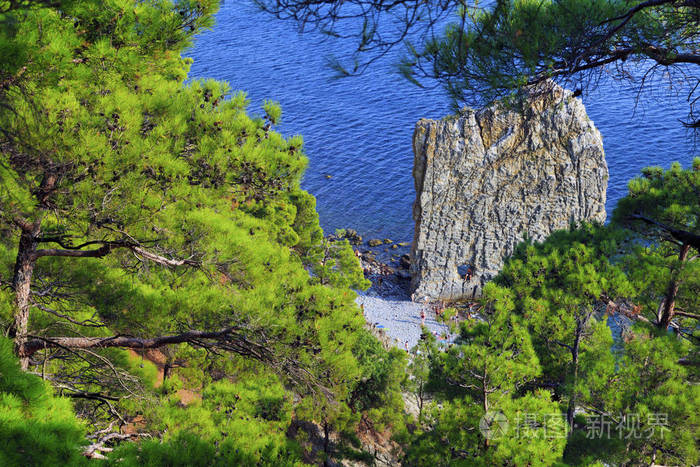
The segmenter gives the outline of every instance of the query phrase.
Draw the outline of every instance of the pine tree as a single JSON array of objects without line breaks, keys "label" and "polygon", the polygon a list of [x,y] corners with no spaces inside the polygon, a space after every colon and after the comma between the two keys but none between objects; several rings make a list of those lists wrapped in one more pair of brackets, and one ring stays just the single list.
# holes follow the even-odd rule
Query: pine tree
[{"label": "pine tree", "polygon": [[640,290],[644,290],[644,305],[655,308],[652,318],[660,328],[667,329],[675,320],[681,323],[674,326],[683,328],[687,322],[691,330],[700,317],[695,311],[700,308],[700,303],[697,291],[700,284],[700,263],[697,259],[700,252],[700,204],[697,199],[700,188],[700,158],[696,158],[690,169],[684,169],[676,162],[668,171],[656,166],[644,169],[642,175],[630,181],[628,195],[619,202],[614,214],[613,221],[635,232],[643,241],[628,260],[628,268],[632,276],[640,282]]},{"label": "pine tree", "polygon": [[36,375],[31,375],[21,370],[17,359],[13,354],[11,341],[3,337],[0,341],[0,437],[4,441],[0,447],[0,464],[5,466],[20,465],[40,465],[44,466],[61,465],[81,465],[86,464],[87,459],[81,456],[80,447],[84,444],[85,426],[76,420],[72,407],[67,399],[55,397],[50,387]]},{"label": "pine tree", "polygon": [[429,386],[440,399],[438,403],[431,404],[425,416],[418,419],[425,428],[414,433],[405,460],[411,465],[506,465],[551,464],[561,459],[566,437],[564,419],[558,404],[551,400],[551,394],[546,391],[527,392],[527,386],[541,374],[541,369],[526,326],[522,322],[522,318],[514,313],[514,297],[511,291],[488,283],[484,289],[481,320],[462,322],[459,337],[446,352],[436,352],[434,339],[428,334],[420,348],[428,351],[426,356],[430,356],[431,381]]},{"label": "pine tree", "polygon": [[598,349],[609,348],[611,339],[604,315],[608,303],[619,298],[627,298],[635,292],[620,267],[612,263],[608,258],[616,253],[618,234],[613,231],[591,225],[585,225],[576,230],[556,232],[541,244],[530,244],[526,241],[518,247],[512,258],[508,260],[495,282],[508,287],[517,296],[515,309],[524,316],[533,335],[533,340],[544,369],[545,380],[559,383],[560,393],[568,397],[567,422],[571,428],[574,423],[574,412],[582,394],[581,382],[601,371],[610,372],[612,368],[612,360],[608,359],[607,368],[598,367],[592,375],[582,374],[581,359],[588,352],[600,353]]},{"label": "pine tree", "polygon": [[[306,164],[301,137],[284,138],[271,128],[282,118],[278,104],[265,101],[262,116],[249,116],[245,94],[231,92],[227,84],[210,80],[185,82],[190,61],[180,55],[198,31],[211,25],[217,1],[135,2],[129,0],[75,1],[43,5],[12,4],[2,10],[1,48],[0,130],[0,283],[0,321],[13,340],[24,369],[38,371],[78,402],[76,408],[100,427],[115,419],[122,426],[128,417],[146,409],[132,398],[137,394],[151,400],[169,395],[153,390],[155,369],[127,352],[160,349],[164,361],[165,388],[179,380],[193,390],[203,391],[219,378],[248,377],[265,381],[273,371],[296,394],[311,418],[323,410],[328,416],[357,418],[348,405],[376,346],[362,349],[364,320],[350,290],[368,285],[348,244],[325,244],[312,197],[298,186]],[[370,384],[394,385],[392,378],[381,372],[366,377]],[[396,375],[398,362],[391,362],[389,374]],[[215,442],[206,432],[198,439]]]},{"label": "pine tree", "polygon": [[697,105],[697,67],[700,63],[698,44],[700,40],[700,7],[695,1],[651,0],[562,0],[558,1],[504,0],[486,3],[465,0],[368,2],[364,0],[254,0],[262,9],[280,18],[296,21],[302,30],[317,29],[326,34],[356,40],[356,50],[351,59],[334,60],[332,64],[341,76],[360,73],[395,47],[405,45],[405,55],[399,67],[404,76],[417,84],[442,84],[457,108],[463,104],[478,106],[511,96],[526,87],[539,87],[549,79],[571,83],[582,93],[584,87],[595,84],[608,70],[613,78],[644,91],[652,81],[666,82],[688,96],[689,115],[685,125],[695,129],[700,128]]}]

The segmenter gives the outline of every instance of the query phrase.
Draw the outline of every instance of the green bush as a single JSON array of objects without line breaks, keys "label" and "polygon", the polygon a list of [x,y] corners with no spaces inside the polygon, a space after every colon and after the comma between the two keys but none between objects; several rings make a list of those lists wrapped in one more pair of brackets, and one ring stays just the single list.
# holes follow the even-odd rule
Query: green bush
[{"label": "green bush", "polygon": [[5,338],[0,338],[0,465],[8,467],[17,466],[35,466],[82,465],[88,462],[81,454],[81,445],[85,444],[85,427],[76,418],[69,400],[54,396],[50,387],[38,377],[22,371],[13,352],[12,342]]}]

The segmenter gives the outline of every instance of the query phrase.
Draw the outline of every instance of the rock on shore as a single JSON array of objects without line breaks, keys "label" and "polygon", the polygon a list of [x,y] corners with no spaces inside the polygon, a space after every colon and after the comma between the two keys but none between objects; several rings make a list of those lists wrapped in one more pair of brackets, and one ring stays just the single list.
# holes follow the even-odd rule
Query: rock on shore
[{"label": "rock on shore", "polygon": [[412,287],[417,298],[446,299],[470,298],[479,296],[484,283],[498,273],[505,259],[526,235],[539,242],[555,231],[581,220],[604,221],[608,169],[605,161],[601,135],[587,115],[581,101],[557,85],[550,82],[548,88],[534,92],[521,102],[521,111],[496,104],[481,111],[465,110],[458,116],[437,121],[421,119],[416,125],[413,143],[415,156],[413,173],[416,191],[414,207],[415,235],[412,247]]}]

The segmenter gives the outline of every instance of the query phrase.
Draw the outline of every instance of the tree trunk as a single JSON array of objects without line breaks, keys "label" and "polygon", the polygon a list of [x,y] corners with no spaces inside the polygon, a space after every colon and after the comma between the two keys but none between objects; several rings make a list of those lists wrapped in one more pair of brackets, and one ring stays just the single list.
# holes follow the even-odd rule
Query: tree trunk
[{"label": "tree trunk", "polygon": [[[657,325],[663,329],[668,329],[669,326],[675,314],[675,304],[678,291],[681,282],[678,273],[672,273],[673,275],[670,281],[664,298],[660,316],[657,317]],[[690,247],[689,243],[685,243],[681,246],[678,258],[679,262],[682,263],[686,260]]]},{"label": "tree trunk", "polygon": [[580,344],[581,335],[583,331],[583,326],[577,323],[576,333],[574,343],[571,348],[573,371],[572,388],[567,409],[567,422],[571,434],[573,432],[574,422],[574,415],[577,401],[576,392],[576,387],[578,380],[578,363]]},{"label": "tree trunk", "polygon": [[324,467],[327,467],[331,465],[330,460],[330,428],[328,423],[324,421],[323,425],[324,435],[324,445],[323,443],[325,456],[324,463]]},{"label": "tree trunk", "polygon": [[169,378],[172,367],[170,360],[167,360],[164,366],[163,373],[163,383],[165,383],[168,378]]},{"label": "tree trunk", "polygon": [[419,411],[419,415],[418,419],[421,420],[422,418],[422,414],[424,402],[423,382],[421,381],[418,388],[418,395],[417,399]]},{"label": "tree trunk", "polygon": [[[484,415],[485,417],[489,409],[488,399],[487,376],[486,368],[484,367],[482,383],[483,405]],[[485,435],[484,445],[484,449],[488,449],[489,445],[489,439]]]},{"label": "tree trunk", "polygon": [[15,350],[20,359],[20,364],[22,369],[27,370],[29,359],[25,351],[25,345],[27,341],[31,288],[31,283],[34,269],[35,261],[34,253],[36,249],[36,241],[39,231],[40,223],[36,223],[29,228],[23,228],[19,243],[12,285],[15,293],[15,310],[14,321],[12,329],[15,341]]}]

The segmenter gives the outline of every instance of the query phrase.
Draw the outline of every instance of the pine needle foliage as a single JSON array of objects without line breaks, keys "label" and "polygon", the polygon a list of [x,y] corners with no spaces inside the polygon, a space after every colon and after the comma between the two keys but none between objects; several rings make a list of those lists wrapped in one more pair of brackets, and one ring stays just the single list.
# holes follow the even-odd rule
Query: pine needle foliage
[{"label": "pine needle foliage", "polygon": [[[198,32],[212,25],[217,1],[68,0],[49,4],[1,4],[0,22],[0,82],[0,282],[10,285],[0,291],[0,318],[25,368],[42,374],[74,399],[91,393],[113,403],[76,402],[76,408],[97,430],[116,420],[121,426],[139,419],[139,428],[159,438],[123,452],[136,463],[172,462],[184,451],[171,449],[180,440],[199,452],[199,462],[250,463],[300,459],[298,448],[286,440],[293,393],[299,417],[357,422],[355,411],[382,405],[355,402],[394,384],[402,359],[368,342],[354,290],[368,286],[349,244],[325,242],[312,196],[299,187],[307,163],[301,137],[284,138],[272,128],[283,118],[278,103],[264,101],[262,115],[251,113],[245,93],[232,91],[227,83],[210,80],[186,81],[190,60],[180,56]],[[202,402],[184,408],[177,400],[177,386],[200,395]],[[221,412],[234,393],[243,399],[237,406],[247,416],[229,418]],[[147,360],[145,347],[159,348],[159,369]],[[389,365],[378,372],[367,364],[377,356]],[[396,394],[390,391],[384,397],[396,402]],[[122,348],[141,351],[137,357]]]},{"label": "pine needle foliage", "polygon": [[84,442],[86,427],[76,419],[70,401],[64,398],[55,397],[51,388],[37,376],[28,374],[21,370],[17,359],[13,354],[12,342],[3,336],[0,340],[0,437],[3,441],[0,447],[0,464],[9,466],[20,465],[52,466],[59,465],[80,465],[87,464],[87,460],[81,455],[80,447]]}]

